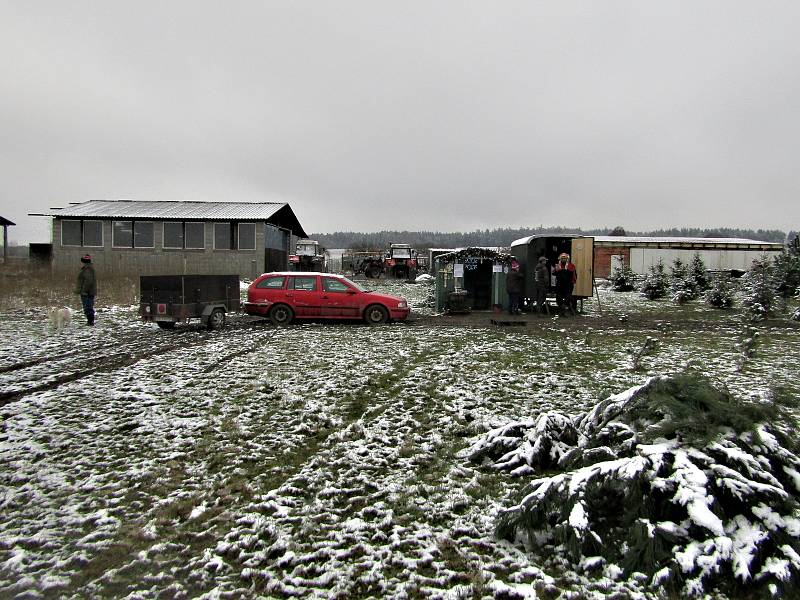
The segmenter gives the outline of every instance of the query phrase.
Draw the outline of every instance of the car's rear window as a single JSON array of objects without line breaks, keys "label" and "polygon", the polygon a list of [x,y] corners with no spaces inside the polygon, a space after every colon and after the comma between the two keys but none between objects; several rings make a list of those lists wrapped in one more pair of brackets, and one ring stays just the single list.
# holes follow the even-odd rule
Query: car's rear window
[{"label": "car's rear window", "polygon": [[276,289],[281,289],[284,287],[285,277],[268,277],[258,282],[256,286],[257,288]]},{"label": "car's rear window", "polygon": [[317,278],[314,276],[295,276],[290,279],[289,289],[309,291],[315,291],[317,288]]}]

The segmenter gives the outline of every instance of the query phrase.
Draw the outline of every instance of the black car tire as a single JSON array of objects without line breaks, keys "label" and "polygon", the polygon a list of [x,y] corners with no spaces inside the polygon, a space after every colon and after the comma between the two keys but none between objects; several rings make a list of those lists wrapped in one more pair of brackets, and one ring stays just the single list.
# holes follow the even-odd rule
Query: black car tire
[{"label": "black car tire", "polygon": [[389,318],[389,311],[383,306],[378,304],[374,304],[367,307],[364,313],[364,320],[370,325],[380,325],[387,322]]},{"label": "black car tire", "polygon": [[275,326],[284,326],[290,324],[294,318],[294,312],[287,304],[277,304],[272,306],[269,312],[269,318]]}]

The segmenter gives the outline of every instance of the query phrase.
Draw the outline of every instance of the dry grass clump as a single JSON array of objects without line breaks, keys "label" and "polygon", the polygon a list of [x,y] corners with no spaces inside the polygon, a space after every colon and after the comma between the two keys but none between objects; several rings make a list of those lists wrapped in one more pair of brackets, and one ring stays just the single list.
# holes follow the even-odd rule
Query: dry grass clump
[{"label": "dry grass clump", "polygon": [[[53,273],[48,269],[29,267],[15,270],[0,270],[0,310],[16,310],[34,307],[67,306],[80,308],[80,299],[73,291],[78,270],[73,274],[63,273]],[[137,303],[139,294],[138,276],[124,274],[109,276],[98,273],[98,293],[96,301],[97,305],[116,304],[127,305]]]}]

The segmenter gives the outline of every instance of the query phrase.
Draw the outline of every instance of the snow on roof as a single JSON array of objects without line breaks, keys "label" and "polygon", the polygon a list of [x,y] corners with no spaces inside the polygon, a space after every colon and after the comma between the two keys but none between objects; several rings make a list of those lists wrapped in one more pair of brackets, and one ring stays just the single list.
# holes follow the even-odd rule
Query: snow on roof
[{"label": "snow on roof", "polygon": [[774,246],[778,248],[783,247],[782,243],[771,242],[740,238],[702,237],[681,237],[659,236],[594,236],[595,243],[605,244],[616,243],[621,245],[634,244],[651,244],[655,243],[659,244],[678,245],[700,244],[723,245],[745,245]]},{"label": "snow on roof", "polygon": [[277,271],[273,272],[267,272],[262,275],[277,276],[286,276],[290,275],[309,276],[315,276],[320,275],[339,278],[342,279],[347,279],[346,277],[340,274],[333,273],[319,272],[290,271],[289,271]]},{"label": "snow on roof", "polygon": [[783,243],[754,240],[742,238],[683,237],[655,236],[599,236],[568,234],[537,234],[518,239],[511,243],[511,247],[529,244],[534,238],[544,238],[557,237],[561,238],[590,237],[594,238],[595,244],[604,245],[636,245],[657,244],[675,246],[689,245],[740,246],[751,246],[782,248]]},{"label": "snow on roof", "polygon": [[529,236],[515,240],[511,243],[511,247],[528,244],[532,240],[535,238],[551,238],[555,237],[562,238],[590,237],[594,237],[578,234],[570,234],[567,233],[563,234],[537,234]]},{"label": "snow on roof", "polygon": [[61,217],[132,218],[153,219],[187,219],[210,220],[265,220],[271,218],[281,209],[288,206],[288,203],[265,202],[258,203],[242,202],[163,201],[107,200],[91,200],[61,209],[51,209],[50,216]]}]

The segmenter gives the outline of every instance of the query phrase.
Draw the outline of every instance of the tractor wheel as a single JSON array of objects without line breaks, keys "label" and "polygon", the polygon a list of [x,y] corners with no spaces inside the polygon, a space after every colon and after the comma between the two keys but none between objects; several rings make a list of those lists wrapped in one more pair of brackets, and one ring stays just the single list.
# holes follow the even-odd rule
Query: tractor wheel
[{"label": "tractor wheel", "polygon": [[277,304],[272,307],[269,312],[269,317],[272,323],[276,326],[284,326],[290,324],[294,318],[293,310],[287,305],[283,304]]},{"label": "tractor wheel", "polygon": [[408,275],[408,271],[407,267],[403,266],[397,266],[394,271],[394,275],[396,279],[407,279]]},{"label": "tractor wheel", "polygon": [[212,311],[208,318],[207,323],[207,328],[210,330],[217,330],[221,329],[224,325],[226,319],[224,309],[218,308]]},{"label": "tractor wheel", "polygon": [[378,325],[386,323],[388,321],[389,315],[388,311],[384,306],[377,304],[369,305],[364,313],[364,320],[370,325]]},{"label": "tractor wheel", "polygon": [[380,268],[376,265],[369,265],[365,270],[365,277],[372,279],[376,279],[380,277]]},{"label": "tractor wheel", "polygon": [[156,323],[160,329],[174,329],[176,324],[174,321],[156,321]]}]

